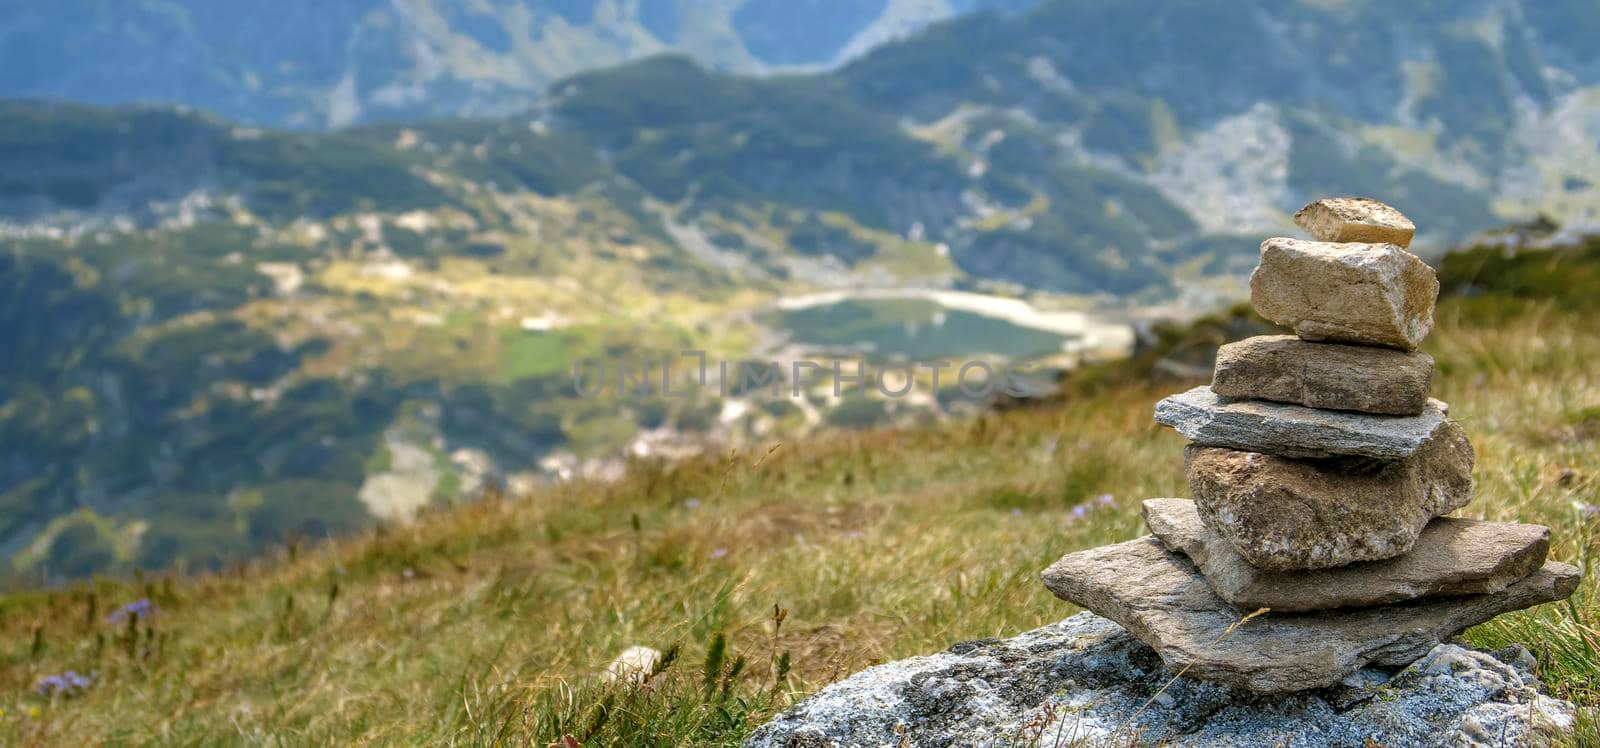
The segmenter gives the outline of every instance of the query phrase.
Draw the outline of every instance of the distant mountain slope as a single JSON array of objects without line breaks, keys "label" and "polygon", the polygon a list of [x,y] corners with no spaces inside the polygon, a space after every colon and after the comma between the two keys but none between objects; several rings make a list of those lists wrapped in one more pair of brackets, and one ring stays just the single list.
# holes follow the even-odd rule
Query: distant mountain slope
[{"label": "distant mountain slope", "polygon": [[1419,224],[1453,237],[1482,226],[1481,216],[1555,206],[1566,213],[1594,215],[1600,199],[1588,174],[1600,167],[1600,56],[1595,45],[1597,9],[1589,0],[1518,2],[1503,0],[1394,4],[1371,2],[1251,2],[1055,0],[1017,18],[974,18],[948,23],[855,61],[839,74],[859,100],[930,123],[979,107],[1018,124],[977,134],[990,140],[1021,130],[1047,133],[1039,152],[1134,173],[1180,204],[1208,231],[1268,226],[1308,195],[1336,192],[1378,192],[1417,215]]},{"label": "distant mountain slope", "polygon": [[586,142],[506,123],[474,122],[305,134],[239,128],[210,117],[151,107],[113,109],[10,101],[0,105],[0,345],[11,353],[0,367],[0,556],[21,572],[59,578],[118,568],[221,564],[283,537],[332,535],[380,518],[398,519],[520,473],[530,477],[552,452],[611,455],[643,428],[710,429],[716,413],[698,396],[583,402],[571,396],[570,362],[584,356],[643,355],[654,346],[722,351],[724,308],[695,300],[732,284],[673,244],[623,181],[612,179]]},{"label": "distant mountain slope", "polygon": [[760,80],[710,73],[680,58],[656,58],[574,77],[555,86],[539,118],[597,139],[620,170],[655,195],[701,208],[756,201],[841,211],[870,228],[944,243],[959,266],[972,276],[1058,291],[1128,293],[1156,287],[1179,268],[1192,276],[1247,268],[1256,244],[1236,237],[1289,229],[1292,210],[1319,194],[1376,194],[1400,206],[1421,225],[1423,246],[1442,246],[1483,229],[1545,210],[1564,220],[1593,221],[1600,210],[1600,60],[1583,30],[1593,27],[1592,3],[1582,0],[1530,3],[1490,0],[1393,6],[1374,2],[1188,2],[1052,0],[1027,13],[962,17],[874,50],[833,74]]},{"label": "distant mountain slope", "polygon": [[62,98],[93,103],[168,102],[203,108],[243,122],[294,127],[340,126],[356,122],[423,117],[504,114],[528,106],[554,79],[668,50],[683,51],[717,68],[743,72],[830,65],[950,15],[978,9],[1020,9],[1033,0],[363,0],[285,0],[269,3],[218,2],[214,0],[68,0],[46,3],[12,0],[0,3],[0,96]]}]

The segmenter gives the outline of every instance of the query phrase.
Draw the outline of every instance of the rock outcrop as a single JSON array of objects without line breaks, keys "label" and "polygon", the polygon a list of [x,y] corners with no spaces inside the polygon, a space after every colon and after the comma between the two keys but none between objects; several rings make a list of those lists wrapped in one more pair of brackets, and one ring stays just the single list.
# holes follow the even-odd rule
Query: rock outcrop
[{"label": "rock outcrop", "polygon": [[942,653],[882,664],[828,686],[758,729],[744,744],[749,748],[953,748],[971,746],[1036,746],[1040,748],[1124,748],[1134,744],[1192,748],[1283,746],[1294,748],[1342,748],[1497,745],[1539,745],[1572,728],[1575,706],[1546,695],[1534,674],[1533,656],[1518,646],[1494,654],[1453,644],[1438,644],[1402,672],[1367,667],[1329,688],[1264,698],[1247,690],[1186,678],[1174,678],[1155,653],[1114,622],[1086,612],[1067,619],[1009,639],[963,642]]}]

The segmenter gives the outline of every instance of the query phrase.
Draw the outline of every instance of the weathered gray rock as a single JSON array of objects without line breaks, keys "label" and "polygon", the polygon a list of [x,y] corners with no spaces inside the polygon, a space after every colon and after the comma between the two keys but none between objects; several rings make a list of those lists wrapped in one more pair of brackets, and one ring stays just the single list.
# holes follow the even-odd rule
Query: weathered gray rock
[{"label": "weathered gray rock", "polygon": [[1435,272],[1418,257],[1393,244],[1331,243],[1272,237],[1261,244],[1260,263],[1250,278],[1251,300],[1257,312],[1273,322],[1290,328],[1306,340],[1326,340],[1415,349],[1430,331],[1439,285]]},{"label": "weathered gray rock", "polygon": [[1497,523],[1442,517],[1430,521],[1408,553],[1396,558],[1315,571],[1275,572],[1250,565],[1225,538],[1205,527],[1192,501],[1181,499],[1152,499],[1144,502],[1141,509],[1148,528],[1170,550],[1183,553],[1199,568],[1212,590],[1227,603],[1248,612],[1265,607],[1281,613],[1389,604],[1429,596],[1453,596],[1499,592],[1538,569],[1547,558],[1550,529],[1536,525]]},{"label": "weathered gray rock", "polygon": [[1392,416],[1321,410],[1293,404],[1221,397],[1206,385],[1160,400],[1155,409],[1155,420],[1173,428],[1196,444],[1229,448],[1295,458],[1316,458],[1346,455],[1388,460],[1402,459],[1415,453],[1446,421],[1447,405],[1430,398],[1422,414],[1415,416]]},{"label": "weathered gray rock", "polygon": [[1187,478],[1199,514],[1205,526],[1223,536],[1251,565],[1270,570],[1325,569],[1358,562],[1393,558],[1409,551],[1428,521],[1470,503],[1473,496],[1473,450],[1464,432],[1455,424],[1448,421],[1435,437],[1409,459],[1390,461],[1355,459],[1294,460],[1258,453],[1190,445],[1185,452]]},{"label": "weathered gray rock", "polygon": [[1169,669],[1193,677],[1269,693],[1329,687],[1368,664],[1395,667],[1406,665],[1455,633],[1506,612],[1568,597],[1578,584],[1580,573],[1574,566],[1548,561],[1537,571],[1498,593],[1449,598],[1432,598],[1397,605],[1293,614],[1266,613],[1239,625],[1242,614],[1217,596],[1187,557],[1167,550],[1154,536],[1069,554],[1043,572],[1043,583],[1059,597],[1122,624],[1159,654]]},{"label": "weathered gray rock", "polygon": [[1420,351],[1405,352],[1389,348],[1312,342],[1288,335],[1254,337],[1218,348],[1211,391],[1222,397],[1252,398],[1304,405],[1312,408],[1346,410],[1389,415],[1420,415],[1425,409],[1434,366],[1432,357]]},{"label": "weathered gray rock", "polygon": [[1267,698],[1213,683],[1170,676],[1154,653],[1113,622],[1086,612],[1070,618],[1009,639],[965,642],[938,654],[901,660],[871,668],[828,686],[758,729],[744,744],[750,748],[1038,746],[1042,748],[1155,745],[1189,748],[1280,746],[1288,748],[1341,748],[1543,744],[1572,728],[1576,712],[1574,705],[1545,695],[1534,673],[1535,661],[1525,648],[1513,647],[1494,654],[1443,643],[1397,675],[1378,669],[1361,670],[1344,686]]},{"label": "weathered gray rock", "polygon": [[1317,240],[1328,242],[1390,243],[1403,248],[1408,247],[1415,233],[1414,223],[1394,208],[1374,199],[1362,197],[1322,198],[1308,204],[1294,215],[1295,223]]}]

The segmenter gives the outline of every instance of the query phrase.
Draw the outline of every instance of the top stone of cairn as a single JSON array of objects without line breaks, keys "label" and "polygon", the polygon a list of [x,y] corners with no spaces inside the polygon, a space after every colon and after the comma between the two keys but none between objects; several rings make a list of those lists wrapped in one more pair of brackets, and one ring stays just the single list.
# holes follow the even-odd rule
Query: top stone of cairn
[{"label": "top stone of cairn", "polygon": [[1294,222],[1318,241],[1330,242],[1388,243],[1404,248],[1408,247],[1416,231],[1413,222],[1397,210],[1379,201],[1363,197],[1321,198],[1308,204],[1295,214]]}]

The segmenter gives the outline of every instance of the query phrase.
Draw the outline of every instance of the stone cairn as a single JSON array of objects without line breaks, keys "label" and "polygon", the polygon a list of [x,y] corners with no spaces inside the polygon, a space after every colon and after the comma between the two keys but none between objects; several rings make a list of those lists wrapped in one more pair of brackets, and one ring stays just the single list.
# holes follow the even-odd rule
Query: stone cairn
[{"label": "stone cairn", "polygon": [[1509,611],[1567,598],[1581,577],[1574,566],[1547,560],[1549,528],[1442,517],[1472,500],[1474,451],[1460,425],[1447,419],[1448,405],[1427,396],[1435,362],[1417,348],[1430,330],[1439,285],[1434,270],[1406,249],[1415,233],[1413,223],[1391,206],[1364,197],[1315,200],[1295,215],[1295,222],[1315,239],[1268,238],[1250,282],[1252,304],[1260,314],[1296,334],[1257,337],[1224,346],[1218,351],[1213,384],[1168,397],[1156,406],[1156,420],[1187,436],[1186,469],[1193,500],[1153,499],[1142,504],[1143,517],[1153,536],[1066,555],[1043,573],[1044,584],[1057,596],[1117,622],[1159,654],[1169,671],[1267,693],[1327,687],[1346,681],[1365,666],[1401,668],[1464,629]]}]

